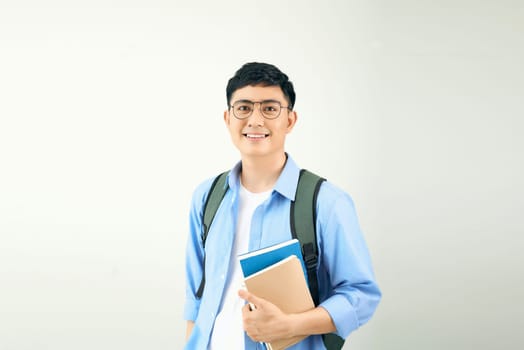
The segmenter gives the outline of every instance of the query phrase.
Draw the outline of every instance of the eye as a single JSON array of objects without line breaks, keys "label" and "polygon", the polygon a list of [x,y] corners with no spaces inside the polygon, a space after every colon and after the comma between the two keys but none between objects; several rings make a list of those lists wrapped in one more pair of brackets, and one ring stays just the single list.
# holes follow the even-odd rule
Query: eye
[{"label": "eye", "polygon": [[280,108],[279,104],[270,102],[272,103],[264,103],[262,106],[262,110],[265,112],[271,113],[278,112]]},{"label": "eye", "polygon": [[251,110],[251,106],[247,104],[237,104],[239,105],[235,106],[235,110],[243,113],[250,112]]}]

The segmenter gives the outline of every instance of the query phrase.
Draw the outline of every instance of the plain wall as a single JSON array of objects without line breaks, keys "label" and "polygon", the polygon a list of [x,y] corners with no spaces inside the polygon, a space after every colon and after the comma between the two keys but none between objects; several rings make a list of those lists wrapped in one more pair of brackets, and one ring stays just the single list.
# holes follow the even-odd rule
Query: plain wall
[{"label": "plain wall", "polygon": [[373,319],[349,337],[346,349],[515,349],[522,345],[524,279],[523,245],[523,183],[524,9],[521,1],[207,1],[0,1],[0,350],[47,349],[181,349],[184,342],[184,257],[190,196],[196,184],[230,167],[239,159],[223,123],[226,81],[248,60],[274,63],[290,76],[296,87],[298,124],[288,139],[288,150],[299,164],[326,177],[352,194],[384,297]]}]

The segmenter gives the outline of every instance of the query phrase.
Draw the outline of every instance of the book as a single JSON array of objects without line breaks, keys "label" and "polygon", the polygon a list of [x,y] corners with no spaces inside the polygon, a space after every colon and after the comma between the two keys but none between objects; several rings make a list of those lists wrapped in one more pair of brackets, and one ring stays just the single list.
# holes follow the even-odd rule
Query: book
[{"label": "book", "polygon": [[[246,289],[251,293],[272,303],[285,313],[297,313],[307,311],[315,307],[303,272],[301,261],[296,255],[291,255],[259,271],[252,274],[244,279]],[[266,348],[272,350],[281,350],[293,345],[303,340],[307,336],[297,336],[291,338],[274,341],[266,344]]]},{"label": "book", "polygon": [[300,243],[297,239],[292,239],[260,249],[246,253],[238,255],[239,260],[244,277],[247,277],[294,254],[301,263],[304,275],[307,282],[307,274],[305,265],[303,261]]}]

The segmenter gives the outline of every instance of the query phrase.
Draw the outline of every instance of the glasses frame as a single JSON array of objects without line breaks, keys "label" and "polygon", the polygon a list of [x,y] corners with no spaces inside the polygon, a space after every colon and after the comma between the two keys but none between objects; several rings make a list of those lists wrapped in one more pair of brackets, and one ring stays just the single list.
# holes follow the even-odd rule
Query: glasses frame
[{"label": "glasses frame", "polygon": [[[235,118],[242,120],[248,119],[252,115],[254,110],[255,110],[255,106],[258,102],[259,106],[259,111],[264,118],[269,120],[273,120],[278,118],[280,116],[282,109],[287,109],[292,112],[292,108],[289,107],[291,106],[282,106],[281,102],[277,100],[273,100],[269,99],[271,100],[254,101],[248,100],[239,100],[234,102],[229,108],[232,109],[232,112]],[[277,115],[273,117],[269,117],[264,114],[261,107],[263,103],[276,103],[278,104],[280,108]],[[253,108],[249,114],[243,117],[240,117],[235,114],[235,111],[234,106],[239,103],[247,103],[252,104]]]}]

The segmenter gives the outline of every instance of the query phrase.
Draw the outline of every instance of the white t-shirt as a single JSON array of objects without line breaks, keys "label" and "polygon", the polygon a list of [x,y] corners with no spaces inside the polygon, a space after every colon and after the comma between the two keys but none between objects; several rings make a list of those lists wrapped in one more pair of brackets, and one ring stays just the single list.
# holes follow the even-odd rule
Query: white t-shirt
[{"label": "white t-shirt", "polygon": [[230,258],[229,278],[226,284],[220,310],[216,318],[209,345],[208,350],[221,350],[225,349],[240,350],[244,350],[244,333],[242,323],[242,314],[241,310],[245,303],[238,295],[238,290],[242,288],[243,277],[237,256],[248,251],[251,221],[253,214],[257,207],[265,201],[273,190],[259,193],[254,193],[250,192],[242,186],[240,186],[239,194],[238,213],[234,243]]}]

